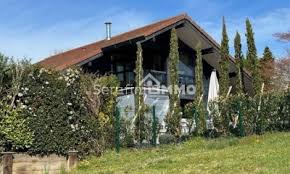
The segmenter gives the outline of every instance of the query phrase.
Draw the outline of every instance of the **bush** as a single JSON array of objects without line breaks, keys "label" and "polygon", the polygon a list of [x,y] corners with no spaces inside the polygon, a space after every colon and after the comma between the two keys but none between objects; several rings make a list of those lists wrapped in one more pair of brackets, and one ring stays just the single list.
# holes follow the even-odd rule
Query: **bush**
[{"label": "bush", "polygon": [[176,141],[176,137],[174,135],[170,134],[163,134],[159,136],[159,143],[162,144],[169,144],[177,142]]},{"label": "bush", "polygon": [[28,61],[24,60],[16,62],[0,53],[0,95],[1,99],[0,104],[0,134],[1,148],[5,148],[6,150],[27,151],[34,154],[44,154],[56,153],[62,155],[66,155],[68,151],[74,149],[79,151],[83,155],[92,152],[102,153],[105,148],[113,146],[113,135],[114,109],[116,105],[117,90],[106,94],[98,93],[97,87],[118,87],[119,82],[115,76],[111,76],[97,77],[93,75],[83,74],[79,69],[68,69],[61,72],[42,68],[30,65]]},{"label": "bush", "polygon": [[107,75],[96,78],[94,75],[85,74],[87,75],[82,75],[83,78],[82,83],[82,87],[88,110],[89,114],[97,120],[98,124],[97,128],[100,132],[98,135],[98,143],[97,150],[99,154],[107,148],[113,147],[115,141],[114,136],[115,109],[117,104],[119,82],[116,76],[112,75]]},{"label": "bush", "polygon": [[[266,131],[280,131],[289,129],[289,124],[290,114],[289,107],[290,109],[289,98],[289,92],[273,92],[264,94],[260,97],[261,96],[256,96],[252,97],[243,95],[239,95],[231,96],[226,99],[220,99],[211,103],[211,109],[214,105],[218,105],[218,109],[212,115],[214,119],[214,125],[216,129],[224,135],[233,134],[237,136],[242,136],[254,134],[262,134]],[[236,127],[231,127],[235,115],[239,115]]]},{"label": "bush", "polygon": [[198,101],[194,101],[196,102],[191,102],[185,105],[184,112],[184,118],[187,118],[189,122],[189,127],[190,129],[194,126],[191,126],[195,123],[194,131],[191,130],[188,131],[191,132],[195,135],[202,135],[205,133],[206,129],[206,113],[205,108],[203,104],[199,104]]},{"label": "bush", "polygon": [[[68,151],[74,149],[79,151],[81,155],[87,154],[91,152],[102,153],[107,145],[111,143],[111,138],[113,115],[111,108],[113,108],[116,98],[112,97],[101,96],[94,91],[96,83],[103,85],[108,85],[110,81],[102,79],[111,77],[104,77],[98,78],[88,75],[84,75],[77,69],[69,69],[62,72],[58,72],[41,68],[33,67],[30,73],[25,79],[20,92],[19,103],[25,107],[24,111],[29,127],[34,133],[34,139],[30,148],[28,149],[30,153],[44,155],[54,153],[62,155],[66,155]],[[93,82],[92,84],[88,84],[88,81]]]},{"label": "bush", "polygon": [[[69,150],[78,150],[83,155],[93,152],[100,154],[107,148],[113,147],[114,143],[114,127],[115,119],[114,114],[117,102],[119,81],[115,76],[111,75],[100,77],[88,74],[84,74],[78,69],[68,69],[61,72],[50,70],[29,65],[28,61],[12,62],[6,57],[0,54],[0,95],[1,99],[0,104],[0,147],[5,150],[26,151],[35,154],[44,154],[56,153],[62,155],[66,155]],[[186,105],[184,112],[186,118],[191,119],[191,123],[196,123],[197,127],[195,131],[195,135],[205,135],[209,137],[214,137],[222,135],[231,135],[242,136],[254,134],[262,134],[266,131],[285,131],[290,129],[290,91],[285,92],[274,92],[252,97],[244,95],[236,95],[225,98],[220,98],[210,104],[215,129],[210,131],[205,131],[205,125],[206,111],[204,105],[194,102]],[[134,129],[131,128],[132,120],[127,120],[123,117],[121,121],[121,144],[125,147],[130,147],[135,146],[134,141],[140,139],[139,134],[134,134]],[[143,124],[142,134],[145,135],[141,139],[147,142],[152,142],[152,116],[149,106],[144,111],[145,118]],[[167,144],[185,140],[190,137],[179,137],[179,139],[170,134],[166,134],[159,137],[160,144]],[[98,91],[105,88],[108,89],[102,93]],[[193,117],[194,109],[197,114]]]},{"label": "bush", "polygon": [[133,147],[135,146],[134,137],[134,133],[132,129],[131,130],[132,123],[132,119],[130,119],[130,118],[126,113],[124,117],[121,117],[120,124],[120,138],[122,147]]},{"label": "bush", "polygon": [[67,154],[68,150],[73,149],[79,150],[82,153],[87,153],[88,149],[87,144],[94,143],[90,141],[94,140],[96,121],[87,114],[88,112],[81,94],[80,83],[80,75],[79,71],[68,70],[63,74],[59,74],[59,72],[52,71],[41,68],[33,68],[27,77],[26,77],[20,92],[20,97],[18,102],[25,108],[24,112],[30,128],[34,133],[34,140],[30,149],[29,150],[31,153],[42,154],[56,153],[62,155]]},{"label": "bush", "polygon": [[130,133],[128,133],[128,135],[127,133],[123,139],[122,147],[123,145],[123,147],[127,147],[130,148],[135,146],[134,137],[134,135]]},{"label": "bush", "polygon": [[31,145],[33,140],[33,134],[29,128],[20,108],[11,108],[11,106],[4,104],[0,102],[0,139],[1,149],[2,147],[4,151],[21,151],[30,148]]},{"label": "bush", "polygon": [[210,104],[211,110],[214,110],[211,115],[213,118],[214,126],[218,134],[223,135],[228,135],[233,134],[238,136],[242,136],[251,134],[254,132],[255,118],[257,116],[256,101],[255,99],[248,97],[244,95],[234,95],[236,96],[231,96],[227,98],[220,98]]},{"label": "bush", "polygon": [[261,130],[262,132],[267,131],[280,131],[289,130],[290,109],[289,96],[290,93],[273,92],[267,94],[262,98],[260,115],[261,119],[261,123],[259,125],[261,126]]}]

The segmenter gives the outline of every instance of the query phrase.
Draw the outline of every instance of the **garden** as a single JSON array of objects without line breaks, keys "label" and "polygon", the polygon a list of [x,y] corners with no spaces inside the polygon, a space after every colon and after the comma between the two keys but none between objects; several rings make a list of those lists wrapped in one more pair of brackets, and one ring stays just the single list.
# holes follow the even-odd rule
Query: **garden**
[{"label": "garden", "polygon": [[[116,76],[110,74],[102,76],[83,72],[80,67],[74,67],[61,71],[43,68],[24,59],[16,61],[2,54],[0,56],[0,150],[4,152],[23,152],[33,155],[47,155],[54,154],[65,156],[72,150],[77,151],[81,162],[74,173],[91,173],[95,172],[106,173],[117,173],[140,172],[157,173],[163,171],[168,171],[189,173],[193,171],[217,172],[231,173],[235,171],[241,172],[272,173],[289,171],[287,160],[290,154],[288,149],[290,124],[290,89],[277,90],[273,85],[267,83],[268,76],[262,76],[263,66],[274,71],[273,66],[268,66],[274,61],[269,49],[265,49],[263,61],[258,60],[250,23],[247,19],[247,32],[248,50],[247,61],[242,58],[240,36],[236,34],[235,45],[235,56],[238,69],[238,74],[235,80],[237,85],[234,93],[229,94],[229,63],[229,54],[228,41],[224,21],[223,30],[223,38],[221,46],[220,96],[208,103],[211,111],[210,115],[203,103],[203,82],[202,57],[200,44],[197,44],[195,77],[196,91],[195,98],[183,108],[179,105],[179,94],[169,94],[169,111],[165,119],[167,132],[159,135],[161,126],[155,116],[154,107],[150,108],[144,104],[143,91],[135,93],[135,119],[132,127],[132,121],[126,115],[121,115],[117,107],[119,82]],[[175,88],[178,84],[178,41],[176,30],[172,29],[171,34],[169,58],[170,69],[169,73],[170,79],[169,84]],[[135,74],[136,89],[142,89],[141,81],[143,76],[142,61],[142,46],[138,45]],[[246,93],[242,84],[244,66],[249,69],[253,79],[253,94]],[[180,123],[180,118],[185,118],[194,126],[193,130],[186,134],[181,134]],[[106,88],[111,90],[101,94],[97,88]],[[206,120],[212,120],[213,127],[209,128]]]},{"label": "garden", "polygon": [[112,136],[114,120],[113,115],[116,102],[117,93],[112,93],[108,96],[95,94],[95,86],[118,86],[118,82],[115,76],[109,76],[99,77],[83,73],[77,69],[69,69],[63,72],[59,72],[42,68],[25,61],[15,62],[1,54],[0,59],[1,69],[0,85],[1,83],[0,122],[1,151],[27,152],[33,154],[47,155],[51,154],[66,155],[69,150],[78,150],[81,157],[91,153],[102,154],[105,148],[109,148],[114,141]]}]

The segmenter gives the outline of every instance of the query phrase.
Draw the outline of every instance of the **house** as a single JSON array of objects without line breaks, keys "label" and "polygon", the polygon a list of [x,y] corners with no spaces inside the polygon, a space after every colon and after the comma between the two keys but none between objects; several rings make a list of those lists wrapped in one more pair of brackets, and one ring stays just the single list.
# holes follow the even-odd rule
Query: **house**
[{"label": "house", "polygon": [[[182,14],[146,26],[111,37],[110,33],[111,27],[111,23],[106,23],[107,29],[107,37],[103,40],[99,41],[52,56],[39,62],[40,65],[58,70],[62,70],[76,65],[81,66],[83,70],[87,72],[103,74],[108,73],[114,73],[118,78],[125,90],[134,88],[134,72],[136,56],[137,44],[141,44],[143,49],[143,62],[144,76],[150,79],[151,87],[149,84],[149,91],[157,83],[166,86],[168,79],[167,80],[170,33],[172,27],[176,29],[179,41],[179,52],[180,56],[179,71],[179,80],[181,85],[194,85],[195,49],[198,42],[202,45],[203,66],[204,76],[204,94],[206,99],[210,74],[215,68],[219,73],[220,49],[220,45],[208,34],[199,26],[186,14]],[[158,116],[163,118],[167,111],[169,103],[167,94],[164,92],[161,94],[151,94],[145,95],[145,102],[150,105],[157,105]],[[134,108],[134,95],[130,93],[126,93],[120,97],[120,107],[124,108],[128,106],[133,112]],[[236,75],[237,69],[234,59],[230,57],[230,70],[229,74],[232,85],[235,86],[233,79]],[[243,71],[244,83],[245,88],[248,93],[252,93],[251,78],[247,72]],[[193,95],[181,95],[180,98],[182,106],[193,99]]]}]

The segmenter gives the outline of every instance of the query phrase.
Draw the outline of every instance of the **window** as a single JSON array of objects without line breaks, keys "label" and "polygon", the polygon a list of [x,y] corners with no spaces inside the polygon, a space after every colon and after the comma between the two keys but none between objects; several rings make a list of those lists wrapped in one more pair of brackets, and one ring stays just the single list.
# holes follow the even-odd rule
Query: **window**
[{"label": "window", "polygon": [[193,56],[190,56],[189,54],[182,52],[180,53],[179,70],[179,79],[180,85],[189,85],[194,83],[194,68],[193,64],[194,60]]},{"label": "window", "polygon": [[115,69],[116,75],[120,81],[121,82],[121,86],[133,85],[134,81],[134,75],[133,71],[134,67],[133,66],[131,63],[116,63],[115,65]]},{"label": "window", "polygon": [[123,72],[124,70],[124,66],[120,64],[117,64],[116,67],[116,72],[118,73],[119,72]]},{"label": "window", "polygon": [[185,53],[181,53],[180,55],[179,68],[179,74],[188,76],[192,76],[194,75],[194,71],[193,64],[194,60],[192,56],[189,56],[189,55]]}]

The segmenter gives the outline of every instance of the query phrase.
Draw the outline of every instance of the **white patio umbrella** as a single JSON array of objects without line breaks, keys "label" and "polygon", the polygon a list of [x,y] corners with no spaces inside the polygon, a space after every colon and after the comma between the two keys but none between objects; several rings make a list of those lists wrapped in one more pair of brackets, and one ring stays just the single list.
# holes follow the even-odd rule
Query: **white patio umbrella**
[{"label": "white patio umbrella", "polygon": [[[214,101],[218,96],[219,94],[219,85],[216,73],[216,70],[213,70],[210,77],[209,87],[208,96],[207,111],[209,112],[209,116],[210,116],[212,111],[210,110],[209,106],[210,102]],[[212,120],[213,122],[212,118],[209,118],[208,123],[208,128],[213,128],[213,127]],[[216,106],[216,109],[218,109],[218,106]]]}]

